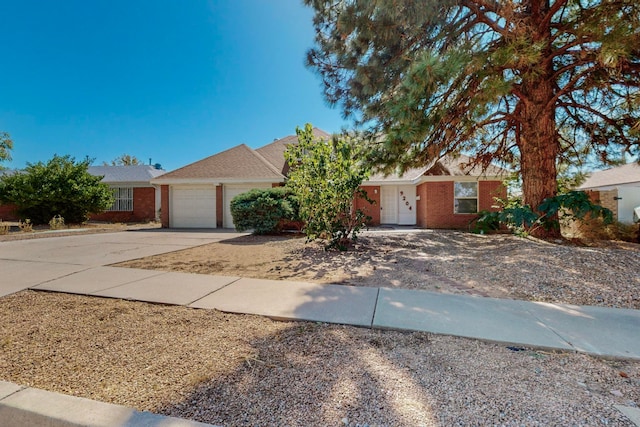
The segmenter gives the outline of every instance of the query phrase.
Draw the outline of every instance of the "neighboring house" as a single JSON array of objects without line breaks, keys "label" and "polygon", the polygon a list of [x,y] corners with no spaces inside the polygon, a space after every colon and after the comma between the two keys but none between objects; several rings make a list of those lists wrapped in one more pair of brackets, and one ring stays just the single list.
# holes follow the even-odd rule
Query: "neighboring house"
[{"label": "neighboring house", "polygon": [[620,222],[630,224],[637,220],[634,216],[634,208],[640,214],[640,165],[635,162],[604,170],[591,173],[586,180],[578,189],[588,191],[592,199],[613,212],[616,219]]},{"label": "neighboring house", "polygon": [[[376,203],[372,206],[361,200],[356,201],[356,205],[365,209],[372,218],[371,225],[414,225],[427,228],[467,228],[478,211],[495,209],[494,197],[506,198],[506,188],[501,184],[507,173],[504,169],[493,167],[483,173],[476,168],[464,168],[463,163],[469,159],[461,155],[456,159],[442,159],[426,167],[411,170],[400,176],[375,175],[361,186]],[[150,181],[161,188],[161,219],[163,227],[180,228],[234,228],[230,207],[230,200],[237,195],[255,188],[268,188],[284,184],[288,169],[284,154],[288,145],[297,143],[297,136],[288,136],[254,150],[243,144],[165,174]],[[330,138],[329,134],[314,127],[314,135],[319,138]]]},{"label": "neighboring house", "polygon": [[110,186],[114,192],[115,200],[112,206],[105,212],[91,216],[90,220],[116,222],[144,222],[159,219],[160,201],[160,188],[151,184],[150,180],[167,173],[158,166],[144,165],[134,165],[132,166],[90,166],[87,171],[94,176],[103,176],[102,182]]},{"label": "neighboring house", "polygon": [[[137,165],[133,166],[88,166],[88,172],[93,176],[103,176],[102,182],[107,184],[113,189],[115,197],[114,204],[106,211],[100,214],[91,215],[90,219],[97,221],[120,222],[144,222],[159,219],[160,201],[160,188],[149,183],[152,179],[158,177],[167,172],[158,167],[149,165]],[[14,205],[0,205],[0,220],[18,220],[16,209]],[[5,174],[18,173],[15,171],[0,171],[0,176]]]}]

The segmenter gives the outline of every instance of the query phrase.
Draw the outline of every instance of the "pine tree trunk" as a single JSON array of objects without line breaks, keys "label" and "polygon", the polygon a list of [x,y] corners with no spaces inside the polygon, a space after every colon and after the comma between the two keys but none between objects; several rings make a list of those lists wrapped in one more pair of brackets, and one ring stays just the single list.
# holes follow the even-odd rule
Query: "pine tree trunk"
[{"label": "pine tree trunk", "polygon": [[[557,180],[556,161],[559,151],[558,141],[556,135],[556,128],[554,110],[546,111],[536,102],[523,102],[521,135],[520,136],[521,172],[523,184],[523,202],[535,210],[546,198],[555,196],[557,189]],[[560,235],[559,229],[552,229],[548,230],[538,229],[534,234],[539,237],[556,237]],[[545,82],[541,82],[535,90],[537,95],[544,97],[546,91],[550,89],[551,97],[553,93],[552,89],[545,87]],[[551,218],[554,222],[558,218]]]},{"label": "pine tree trunk", "polygon": [[[519,108],[520,130],[518,144],[521,156],[521,172],[523,184],[523,202],[535,210],[542,202],[546,198],[555,196],[557,191],[557,177],[556,162],[560,150],[556,127],[555,110],[550,103],[555,94],[552,78],[553,72],[553,65],[550,60],[546,66],[540,66],[533,72],[529,69],[523,71],[523,78],[520,88],[520,99]],[[550,30],[545,31],[542,27],[541,20],[548,5],[546,1],[531,0],[530,28],[532,41],[550,40]],[[539,237],[560,237],[559,227],[551,230],[537,229],[533,234]],[[550,58],[551,45],[546,53],[543,58]],[[557,217],[550,219],[557,221]]]}]

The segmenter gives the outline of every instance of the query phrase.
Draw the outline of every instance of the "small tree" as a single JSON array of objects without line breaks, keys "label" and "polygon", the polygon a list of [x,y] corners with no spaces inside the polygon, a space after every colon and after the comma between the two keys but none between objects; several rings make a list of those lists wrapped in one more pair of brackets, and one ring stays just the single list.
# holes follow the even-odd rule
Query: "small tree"
[{"label": "small tree", "polygon": [[18,213],[22,218],[29,218],[34,224],[46,224],[56,215],[60,216],[68,223],[80,223],[86,221],[90,214],[105,211],[113,202],[113,192],[106,184],[100,182],[102,178],[88,174],[89,158],[77,163],[73,157],[56,155],[46,163],[39,162],[34,164],[28,163],[26,169],[21,173],[3,177],[0,181],[0,202],[16,205]]},{"label": "small tree", "polygon": [[140,165],[143,163],[139,159],[134,156],[127,154],[123,154],[116,158],[109,163],[105,162],[104,163],[105,166],[129,166]]},{"label": "small tree", "polygon": [[360,184],[369,176],[369,168],[363,163],[361,153],[349,137],[335,137],[330,140],[315,139],[310,124],[306,124],[304,130],[297,128],[298,144],[290,146],[285,153],[286,158],[291,170],[286,184],[298,198],[300,205],[300,217],[306,223],[304,231],[309,239],[323,238],[329,241],[327,248],[337,248],[345,251],[349,244],[356,240],[358,231],[364,226],[367,218],[363,211],[354,207],[355,197],[362,197],[371,202],[364,191],[360,189]]},{"label": "small tree", "polygon": [[266,189],[254,189],[238,195],[231,200],[230,207],[233,221],[237,231],[243,231],[253,229],[255,234],[267,234],[280,232],[284,221],[297,221],[299,208],[297,198],[292,194],[291,190],[283,187],[278,187]]},{"label": "small tree", "polygon": [[[11,154],[10,152],[13,148],[13,142],[11,139],[9,134],[5,132],[0,132],[0,162],[7,161],[11,160]],[[0,169],[2,169],[2,166],[0,166]]]}]

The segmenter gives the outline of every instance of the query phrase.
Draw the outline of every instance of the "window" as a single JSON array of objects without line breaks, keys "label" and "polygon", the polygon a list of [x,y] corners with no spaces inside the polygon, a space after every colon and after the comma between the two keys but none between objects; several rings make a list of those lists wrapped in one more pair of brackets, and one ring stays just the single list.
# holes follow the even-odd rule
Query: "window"
[{"label": "window", "polygon": [[113,188],[113,192],[115,199],[113,205],[107,210],[112,211],[133,211],[133,187],[119,187],[117,188]]},{"label": "window", "polygon": [[454,213],[459,214],[477,213],[478,186],[476,182],[454,182]]}]

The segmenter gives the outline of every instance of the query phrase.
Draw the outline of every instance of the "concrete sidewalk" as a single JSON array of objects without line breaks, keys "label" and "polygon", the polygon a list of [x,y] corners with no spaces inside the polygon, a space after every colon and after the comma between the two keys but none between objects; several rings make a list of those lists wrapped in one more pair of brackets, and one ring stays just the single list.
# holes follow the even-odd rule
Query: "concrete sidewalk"
[{"label": "concrete sidewalk", "polygon": [[159,415],[148,412],[142,412],[126,407],[22,386],[12,383],[0,381],[0,425],[4,427],[44,426],[49,427],[78,427],[82,426],[103,427],[215,427],[211,425],[184,419]]},{"label": "concrete sidewalk", "polygon": [[567,305],[445,294],[414,290],[329,285],[145,270],[101,266],[92,267],[32,286],[31,289],[71,293],[187,306],[202,309],[215,309],[226,312],[262,315],[277,319],[313,321],[386,329],[421,331],[487,340],[509,344],[579,352],[608,357],[640,359],[640,310]]}]

